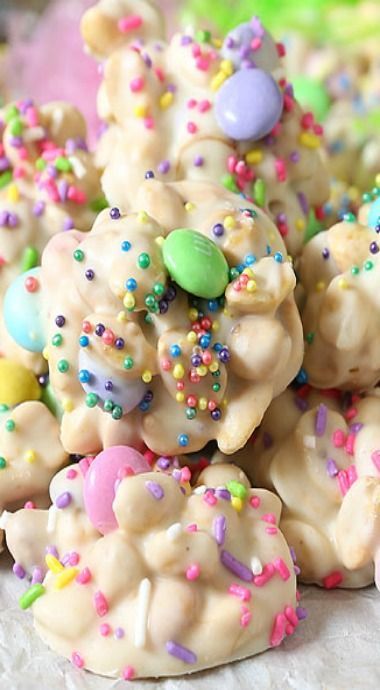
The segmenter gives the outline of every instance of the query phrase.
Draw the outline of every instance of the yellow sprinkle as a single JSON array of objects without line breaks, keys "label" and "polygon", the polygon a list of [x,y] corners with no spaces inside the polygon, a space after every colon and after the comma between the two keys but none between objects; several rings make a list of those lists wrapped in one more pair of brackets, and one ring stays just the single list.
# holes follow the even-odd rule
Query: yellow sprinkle
[{"label": "yellow sprinkle", "polygon": [[47,566],[49,570],[55,574],[57,574],[63,571],[64,567],[61,563],[56,557],[51,554],[47,554],[45,557],[45,561]]},{"label": "yellow sprinkle", "polygon": [[289,253],[287,256],[287,261],[291,264],[293,264],[293,258]]},{"label": "yellow sprinkle", "polygon": [[211,40],[212,45],[216,48],[219,49],[222,47],[223,43],[222,39],[214,37]]},{"label": "yellow sprinkle", "polygon": [[141,377],[144,383],[148,383],[151,382],[152,378],[152,373],[150,370],[146,370],[142,373],[142,377]]},{"label": "yellow sprinkle", "polygon": [[126,319],[126,315],[124,311],[120,311],[117,316],[117,321],[120,323],[125,321]]},{"label": "yellow sprinkle", "polygon": [[242,500],[238,497],[232,496],[231,499],[231,504],[234,509],[238,512],[241,512],[244,506],[244,504]]},{"label": "yellow sprinkle", "polygon": [[165,92],[160,98],[160,101],[159,101],[161,109],[167,109],[173,102],[174,97],[173,93],[168,91],[169,92]]},{"label": "yellow sprinkle", "polygon": [[136,105],[134,108],[134,113],[136,117],[140,118],[144,118],[146,117],[148,113],[148,109],[146,105],[140,104],[141,105]]},{"label": "yellow sprinkle", "polygon": [[24,460],[29,463],[34,463],[36,459],[36,452],[33,450],[29,450],[25,452],[24,456]]},{"label": "yellow sprinkle", "polygon": [[17,203],[19,201],[20,195],[18,187],[13,183],[8,186],[7,193],[7,199],[10,203],[11,202]]},{"label": "yellow sprinkle", "polygon": [[228,402],[227,399],[223,399],[222,403],[223,407],[227,407]]},{"label": "yellow sprinkle", "polygon": [[221,86],[225,80],[226,80],[227,76],[223,71],[219,71],[213,78],[211,82],[211,88],[213,91],[217,91]]},{"label": "yellow sprinkle", "polygon": [[198,406],[200,410],[206,410],[207,408],[207,402],[208,404],[207,398],[203,397],[201,397],[198,402]]},{"label": "yellow sprinkle", "polygon": [[149,217],[147,212],[145,211],[140,211],[137,216],[138,222],[142,223],[146,223],[148,221]]},{"label": "yellow sprinkle", "polygon": [[76,576],[79,572],[78,568],[73,567],[69,568],[65,568],[62,572],[58,574],[55,580],[54,587],[56,589],[61,589],[68,585]]},{"label": "yellow sprinkle", "polygon": [[197,334],[193,331],[189,331],[187,334],[186,338],[188,342],[192,343],[196,343],[197,341]]},{"label": "yellow sprinkle", "polygon": [[208,368],[210,369],[208,370],[212,373],[216,372],[219,368],[219,366],[218,362],[215,361],[211,363]]},{"label": "yellow sprinkle", "polygon": [[188,313],[189,320],[193,322],[197,320],[198,316],[198,310],[195,308],[191,308]]},{"label": "yellow sprinkle", "polygon": [[244,269],[243,274],[248,276],[250,278],[254,278],[254,274],[251,268],[248,267]]},{"label": "yellow sprinkle", "polygon": [[184,402],[185,398],[185,394],[182,392],[177,392],[176,395],[176,400],[179,404],[180,403]]},{"label": "yellow sprinkle", "polygon": [[45,347],[42,352],[42,355],[44,359],[48,361],[49,357],[49,352],[47,347]]},{"label": "yellow sprinkle", "polygon": [[261,163],[263,159],[263,152],[259,149],[253,149],[246,154],[245,159],[248,164],[253,164],[253,165]]},{"label": "yellow sprinkle", "polygon": [[226,306],[223,310],[223,314],[228,317],[230,314],[230,313],[227,307]]},{"label": "yellow sprinkle", "polygon": [[207,367],[204,365],[200,365],[200,366],[196,368],[196,370],[197,374],[201,377],[203,377],[207,375],[208,371]]},{"label": "yellow sprinkle", "polygon": [[320,292],[324,290],[326,286],[324,281],[320,281],[316,284],[315,288],[317,292]]},{"label": "yellow sprinkle", "polygon": [[225,217],[223,223],[226,229],[232,229],[236,227],[236,219],[232,216],[230,215]]},{"label": "yellow sprinkle", "polygon": [[305,220],[301,218],[298,218],[296,221],[296,226],[297,230],[302,231],[304,231],[306,226]]},{"label": "yellow sprinkle", "polygon": [[155,239],[156,244],[161,247],[163,245],[164,241],[165,241],[163,236],[160,236]]},{"label": "yellow sprinkle", "polygon": [[173,369],[173,377],[177,380],[182,379],[184,376],[185,372],[184,368],[182,364],[179,363],[175,365]]},{"label": "yellow sprinkle", "polygon": [[134,296],[130,293],[126,293],[125,297],[124,295],[123,303],[126,308],[126,309],[130,310],[134,308],[135,304],[135,300]]},{"label": "yellow sprinkle", "polygon": [[62,402],[62,407],[65,413],[66,412],[71,412],[74,408],[73,401],[70,399],[64,399]]},{"label": "yellow sprinkle", "polygon": [[225,75],[230,76],[233,74],[234,70],[233,65],[231,60],[225,59],[220,64],[220,68]]},{"label": "yellow sprinkle", "polygon": [[219,322],[218,321],[214,321],[212,325],[212,331],[217,332],[219,330],[220,326]]},{"label": "yellow sprinkle", "polygon": [[187,202],[184,207],[186,211],[190,212],[191,211],[192,211],[196,208],[195,204],[191,202]]},{"label": "yellow sprinkle", "polygon": [[380,173],[378,173],[375,178],[375,183],[378,188],[380,185]]},{"label": "yellow sprinkle", "polygon": [[319,138],[315,135],[312,133],[304,131],[300,134],[299,139],[300,144],[308,148],[319,148],[321,143]]},{"label": "yellow sprinkle", "polygon": [[344,289],[346,289],[350,286],[345,278],[341,278],[338,282],[338,284],[339,288]]},{"label": "yellow sprinkle", "polygon": [[257,285],[255,281],[253,280],[249,280],[246,286],[246,288],[247,292],[252,293],[256,291],[257,289]]}]

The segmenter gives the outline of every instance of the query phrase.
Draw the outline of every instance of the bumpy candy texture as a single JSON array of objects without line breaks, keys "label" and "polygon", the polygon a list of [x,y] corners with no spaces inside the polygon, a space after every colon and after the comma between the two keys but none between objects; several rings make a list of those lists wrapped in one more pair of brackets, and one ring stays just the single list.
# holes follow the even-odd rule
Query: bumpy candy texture
[{"label": "bumpy candy texture", "polygon": [[365,389],[377,384],[380,377],[380,322],[379,291],[380,280],[379,237],[380,224],[368,227],[366,218],[370,218],[371,208],[370,203],[359,215],[360,222],[351,214],[345,216],[345,220],[313,238],[305,247],[299,265],[299,275],[305,294],[301,311],[306,343],[304,366],[311,384],[323,388],[335,387],[349,389]]},{"label": "bumpy candy texture", "polygon": [[276,44],[257,17],[233,30],[223,41],[202,30],[194,34],[175,35],[168,45],[163,39],[162,19],[152,1],[102,0],[85,14],[82,24],[82,33],[88,49],[104,62],[103,79],[98,98],[98,113],[109,125],[99,145],[98,162],[104,169],[103,186],[109,202],[127,210],[145,173],[152,170],[161,180],[210,180],[238,193],[242,193],[266,210],[277,225],[291,253],[296,255],[302,246],[310,209],[315,209],[318,216],[328,196],[328,182],[319,153],[322,130],[310,113],[304,114],[294,99],[291,85],[287,82],[281,61],[283,46]]},{"label": "bumpy candy texture", "polygon": [[[178,476],[154,472],[125,475],[118,481],[112,507],[116,520],[115,528],[103,537],[93,529],[84,511],[82,489],[87,479],[81,474],[92,470],[82,464],[60,472],[52,482],[53,507],[46,511],[20,511],[8,519],[7,530],[8,545],[19,566],[34,573],[32,585],[19,600],[23,609],[31,606],[37,631],[52,648],[72,660],[75,665],[104,675],[127,678],[184,674],[248,656],[281,643],[285,636],[293,633],[298,623],[295,576],[291,555],[278,527],[280,501],[266,490],[251,489],[244,472],[229,465],[210,466],[199,478],[199,486],[192,491],[183,469]],[[30,541],[24,537],[32,530],[37,537]],[[114,454],[111,447],[103,456],[103,463],[107,464],[107,454]],[[125,454],[137,452],[126,447]]]},{"label": "bumpy candy texture", "polygon": [[316,583],[328,589],[336,587],[363,587],[375,581],[380,590],[380,399],[376,388],[364,396],[334,391],[317,391],[305,385],[297,391],[289,389],[275,400],[267,411],[259,431],[245,448],[233,456],[233,460],[245,468],[253,482],[276,492],[284,505],[280,525],[289,545],[295,549],[301,581]]},{"label": "bumpy candy texture", "polygon": [[[0,110],[0,305],[5,291],[12,280],[19,274],[34,268],[39,264],[42,251],[52,235],[75,227],[80,230],[87,230],[95,218],[96,208],[92,204],[101,197],[99,177],[85,143],[86,127],[81,114],[72,106],[59,102],[47,104],[39,108],[29,99],[10,104]],[[44,367],[41,358],[35,354],[26,353],[6,332],[1,314],[0,321],[1,353],[19,360],[39,373]]]},{"label": "bumpy candy texture", "polygon": [[302,359],[302,328],[293,295],[295,277],[279,233],[263,211],[235,195],[211,184],[189,182],[165,184],[149,179],[142,185],[134,206],[141,211],[122,216],[117,208],[102,211],[89,234],[83,235],[75,231],[53,237],[42,257],[41,291],[33,294],[45,317],[46,354],[48,358],[51,384],[63,407],[62,440],[69,453],[95,453],[108,445],[131,444],[141,447],[142,442],[159,454],[197,451],[214,438],[223,452],[230,453],[245,444],[273,397],[281,393],[298,372]]}]

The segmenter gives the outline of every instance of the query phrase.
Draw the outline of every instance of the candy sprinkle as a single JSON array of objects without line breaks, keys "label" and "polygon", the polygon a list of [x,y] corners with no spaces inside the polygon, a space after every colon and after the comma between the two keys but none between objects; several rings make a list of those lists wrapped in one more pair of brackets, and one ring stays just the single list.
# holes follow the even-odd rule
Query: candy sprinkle
[{"label": "candy sprinkle", "polygon": [[20,607],[24,610],[30,607],[38,598],[44,594],[46,590],[44,586],[39,583],[33,585],[20,597],[19,602]]},{"label": "candy sprinkle", "polygon": [[160,484],[157,483],[149,480],[145,482],[145,487],[152,496],[157,500],[161,500],[164,496],[164,491]]},{"label": "candy sprinkle", "polygon": [[197,662],[197,657],[195,653],[179,644],[173,641],[169,640],[166,644],[166,649],[169,654],[179,659],[185,663],[189,664],[193,664]]},{"label": "candy sprinkle", "polygon": [[251,570],[246,566],[238,560],[229,552],[222,549],[220,557],[221,562],[224,566],[227,569],[234,574],[240,579],[247,582],[251,582],[253,578],[253,574]]}]

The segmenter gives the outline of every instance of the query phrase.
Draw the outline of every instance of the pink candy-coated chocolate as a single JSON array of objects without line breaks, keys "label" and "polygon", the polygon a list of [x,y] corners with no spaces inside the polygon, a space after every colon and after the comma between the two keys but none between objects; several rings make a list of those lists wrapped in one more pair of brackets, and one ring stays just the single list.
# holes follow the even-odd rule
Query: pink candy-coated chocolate
[{"label": "pink candy-coated chocolate", "polygon": [[115,485],[121,478],[129,473],[128,468],[135,474],[151,471],[150,465],[138,451],[128,446],[113,446],[101,452],[93,461],[89,467],[85,476],[83,494],[86,511],[91,522],[98,531],[105,534],[117,528],[117,524],[112,507],[115,496]]}]

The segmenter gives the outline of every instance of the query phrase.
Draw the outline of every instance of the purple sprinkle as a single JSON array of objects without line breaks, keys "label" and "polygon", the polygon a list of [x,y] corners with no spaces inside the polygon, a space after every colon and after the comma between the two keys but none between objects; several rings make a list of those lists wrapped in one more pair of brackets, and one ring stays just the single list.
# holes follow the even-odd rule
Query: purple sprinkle
[{"label": "purple sprinkle", "polygon": [[374,254],[378,253],[379,251],[379,247],[377,243],[376,242],[372,242],[369,247],[371,253]]},{"label": "purple sprinkle", "polygon": [[72,501],[72,496],[70,492],[65,492],[60,495],[57,498],[55,502],[56,507],[60,509],[63,509],[69,506]]},{"label": "purple sprinkle", "polygon": [[66,216],[63,222],[63,231],[67,231],[72,230],[75,226],[74,220],[69,216]]},{"label": "purple sprinkle", "polygon": [[148,68],[151,68],[152,66],[152,61],[148,53],[145,52],[140,54],[145,64]]},{"label": "purple sprinkle", "polygon": [[124,339],[119,337],[115,341],[115,347],[120,350],[124,348],[125,343]]},{"label": "purple sprinkle", "polygon": [[223,488],[217,488],[215,491],[215,496],[219,499],[221,499],[229,501],[231,500],[231,495],[229,491],[227,489]]},{"label": "purple sprinkle", "polygon": [[12,569],[14,574],[20,579],[21,579],[25,578],[26,572],[22,565],[19,563],[14,563],[13,567]]},{"label": "purple sprinkle", "polygon": [[76,144],[74,140],[75,139],[70,138],[68,140],[67,138],[65,145],[66,155],[70,156],[74,154],[76,150]]},{"label": "purple sprinkle", "polygon": [[224,232],[224,227],[222,223],[218,223],[214,225],[212,229],[213,234],[217,237],[219,237],[223,236]]},{"label": "purple sprinkle", "polygon": [[44,578],[44,574],[41,568],[36,566],[33,570],[31,584],[34,585],[32,584],[42,583],[42,582]]},{"label": "purple sprinkle", "polygon": [[182,474],[180,469],[174,469],[172,473],[172,476],[175,481],[180,482],[182,477]]},{"label": "purple sprinkle", "polygon": [[273,439],[272,435],[267,432],[264,432],[262,442],[263,440],[263,445],[265,449],[269,449],[273,444]]},{"label": "purple sprinkle", "polygon": [[71,555],[68,551],[68,553],[64,554],[63,558],[61,560],[62,565],[65,567],[67,567],[70,563]]},{"label": "purple sprinkle", "polygon": [[50,554],[52,555],[59,560],[59,554],[57,549],[55,545],[48,545],[46,548],[46,554]]},{"label": "purple sprinkle", "polygon": [[6,170],[10,167],[10,163],[8,158],[5,156],[1,156],[0,159],[0,172],[2,172]]},{"label": "purple sprinkle", "polygon": [[289,157],[291,162],[296,163],[298,163],[300,159],[300,155],[298,151],[293,151],[290,155]]},{"label": "purple sprinkle", "polygon": [[219,515],[214,518],[212,526],[213,534],[216,541],[219,546],[223,545],[225,540],[226,530],[227,529],[226,520],[225,516]]},{"label": "purple sprinkle", "polygon": [[162,499],[164,495],[164,491],[160,484],[157,483],[149,480],[145,482],[145,486],[146,488],[149,492],[156,500],[160,500]]},{"label": "purple sprinkle", "polygon": [[9,212],[5,210],[1,210],[3,211],[0,211],[0,226],[3,227],[7,227],[8,225]]},{"label": "purple sprinkle", "polygon": [[331,458],[328,458],[326,464],[326,470],[330,477],[334,477],[337,475],[339,471],[335,461]]},{"label": "purple sprinkle", "polygon": [[112,220],[116,220],[120,218],[121,214],[120,215],[120,210],[116,207],[112,207],[114,208],[111,208],[109,213]]},{"label": "purple sprinkle", "polygon": [[65,179],[58,181],[58,190],[61,201],[64,202],[67,200],[68,191],[69,187],[68,183]]},{"label": "purple sprinkle", "polygon": [[194,159],[194,166],[199,167],[203,166],[204,162],[204,159],[201,155],[197,155]]},{"label": "purple sprinkle", "polygon": [[192,37],[187,35],[183,35],[181,38],[181,44],[182,46],[186,46],[192,43],[193,41]]},{"label": "purple sprinkle", "polygon": [[294,398],[294,402],[296,406],[299,410],[303,412],[307,410],[309,407],[307,400],[298,396],[297,396]]},{"label": "purple sprinkle", "polygon": [[259,17],[255,16],[250,20],[250,24],[253,31],[256,37],[263,38],[265,33],[264,30],[263,26]]},{"label": "purple sprinkle", "polygon": [[153,171],[151,170],[147,170],[149,171],[146,171],[145,175],[145,179],[153,179],[155,176]]},{"label": "purple sprinkle", "polygon": [[19,216],[15,213],[13,212],[9,212],[8,217],[8,227],[12,227],[11,228],[17,227],[17,226],[19,222]]},{"label": "purple sprinkle", "polygon": [[322,250],[322,256],[325,260],[329,259],[330,253],[328,248],[327,247]]},{"label": "purple sprinkle", "polygon": [[12,136],[9,140],[10,145],[14,148],[21,148],[23,141],[21,137]]},{"label": "purple sprinkle", "polygon": [[218,354],[218,357],[221,362],[225,364],[229,362],[231,356],[229,351],[227,347],[223,347]]},{"label": "purple sprinkle", "polygon": [[299,620],[303,620],[307,618],[307,610],[303,607],[298,606],[296,609],[296,614]]},{"label": "purple sprinkle", "polygon": [[296,553],[294,547],[290,546],[289,549],[293,564],[294,562],[294,565],[297,561],[297,558]]},{"label": "purple sprinkle", "polygon": [[253,578],[253,574],[251,570],[246,566],[238,560],[229,552],[222,549],[220,557],[221,562],[224,566],[227,569],[235,575],[240,579],[247,582],[251,582]]},{"label": "purple sprinkle", "polygon": [[306,197],[304,193],[300,191],[297,195],[299,202],[301,208],[305,216],[307,216],[309,212],[309,205]]},{"label": "purple sprinkle", "polygon": [[230,35],[229,34],[226,38],[225,43],[225,47],[230,50],[234,49],[235,45],[235,42],[232,36]]},{"label": "purple sprinkle", "polygon": [[160,457],[157,461],[157,465],[160,469],[165,471],[166,470],[170,467],[170,463],[169,459],[164,457]]},{"label": "purple sprinkle", "polygon": [[105,330],[105,326],[103,324],[99,323],[96,326],[95,330],[95,334],[99,337],[101,337],[103,334]]},{"label": "purple sprinkle", "polygon": [[106,391],[107,390],[109,392],[113,390],[113,382],[111,380],[107,380],[104,385]]},{"label": "purple sprinkle", "polygon": [[45,202],[41,200],[38,200],[34,205],[33,209],[33,213],[36,217],[40,217],[44,213],[45,209]]},{"label": "purple sprinkle", "polygon": [[56,179],[58,176],[58,170],[52,165],[48,165],[46,169],[46,173],[50,179]]},{"label": "purple sprinkle", "polygon": [[171,165],[170,167],[170,163],[168,160],[164,160],[160,162],[157,167],[159,173],[162,174],[166,174],[169,172]]},{"label": "purple sprinkle", "polygon": [[327,420],[327,416],[328,410],[325,404],[321,403],[318,407],[315,418],[315,431],[316,435],[320,437],[323,436],[326,430]]},{"label": "purple sprinkle", "polygon": [[192,651],[173,641],[169,640],[166,644],[166,649],[169,654],[179,659],[185,663],[189,664],[193,664],[197,662],[197,656]]},{"label": "purple sprinkle", "polygon": [[57,327],[62,328],[65,324],[65,317],[62,315],[58,315],[55,320]]},{"label": "purple sprinkle", "polygon": [[87,280],[92,281],[94,279],[95,275],[94,271],[91,269],[87,269],[85,273],[85,276]]},{"label": "purple sprinkle", "polygon": [[166,88],[168,92],[175,93],[177,91],[177,87],[174,83],[171,83],[167,84]]},{"label": "purple sprinkle", "polygon": [[285,213],[281,212],[276,217],[276,221],[280,223],[287,223],[287,217]]},{"label": "purple sprinkle", "polygon": [[294,565],[293,569],[296,576],[297,576],[301,574],[301,570],[299,566],[298,565]]},{"label": "purple sprinkle", "polygon": [[114,635],[116,639],[121,639],[124,637],[125,633],[123,628],[119,627],[115,629],[114,634]]},{"label": "purple sprinkle", "polygon": [[356,423],[352,423],[354,424],[350,425],[350,431],[355,434],[356,434],[362,429],[364,425],[362,423],[358,422]]}]

